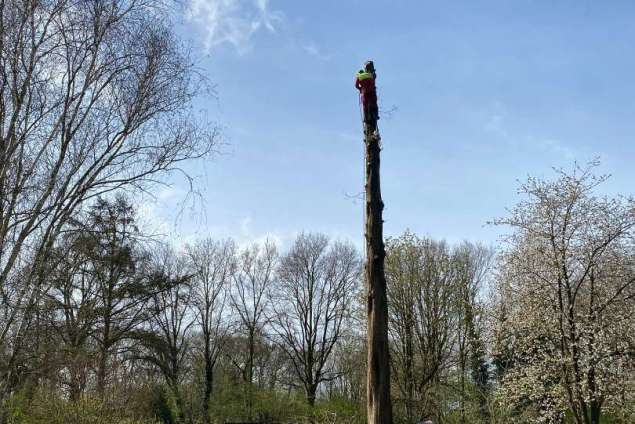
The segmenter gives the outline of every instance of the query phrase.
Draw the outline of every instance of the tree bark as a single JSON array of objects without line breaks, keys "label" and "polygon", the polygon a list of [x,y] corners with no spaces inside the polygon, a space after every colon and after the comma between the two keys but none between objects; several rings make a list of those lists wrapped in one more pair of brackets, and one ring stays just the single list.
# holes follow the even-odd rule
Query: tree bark
[{"label": "tree bark", "polygon": [[365,141],[366,153],[366,185],[365,189],[366,199],[366,226],[365,231],[367,254],[366,272],[367,294],[367,342],[368,350],[367,373],[367,420],[369,424],[392,424],[392,408],[390,394],[390,371],[388,333],[388,315],[386,285],[384,266],[385,252],[383,238],[383,222],[382,218],[383,204],[381,197],[380,180],[380,154],[379,137],[366,131]]},{"label": "tree bark", "polygon": [[312,409],[315,405],[316,399],[317,385],[313,384],[311,384],[307,387],[306,392],[307,399],[307,403]]},{"label": "tree bark", "polygon": [[204,423],[209,424],[211,423],[211,418],[209,412],[209,406],[211,398],[213,387],[213,380],[214,362],[211,356],[210,339],[209,334],[205,334],[205,383],[203,405],[204,419]]},{"label": "tree bark", "polygon": [[412,329],[409,324],[406,331],[407,336],[406,345],[406,359],[405,376],[406,382],[405,382],[407,394],[406,409],[406,414],[408,419],[411,423],[415,421],[414,389],[414,351]]},{"label": "tree bark", "polygon": [[108,332],[105,332],[104,345],[100,349],[98,366],[97,375],[97,392],[101,400],[105,394],[106,378],[108,362],[108,352],[109,346],[106,344],[108,339]]},{"label": "tree bark", "polygon": [[255,324],[249,328],[248,347],[248,358],[246,370],[247,384],[247,409],[249,421],[253,419],[253,397],[254,393],[253,386],[253,373],[255,353]]}]

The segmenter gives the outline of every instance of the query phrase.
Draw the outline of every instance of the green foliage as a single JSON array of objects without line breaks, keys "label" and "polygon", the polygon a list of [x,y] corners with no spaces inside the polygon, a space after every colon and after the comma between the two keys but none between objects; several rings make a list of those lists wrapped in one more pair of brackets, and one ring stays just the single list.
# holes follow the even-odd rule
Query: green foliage
[{"label": "green foliage", "polygon": [[[254,388],[250,395],[247,384],[231,383],[224,381],[213,394],[210,406],[210,416],[213,423],[235,422],[246,421],[268,423],[299,423],[310,422],[340,424],[360,424],[365,422],[365,409],[360,405],[341,397],[323,398],[318,400],[313,408],[307,405],[305,395],[302,391]],[[250,415],[249,409],[250,397],[252,406]]]},{"label": "green foliage", "polygon": [[210,414],[215,422],[236,421],[282,422],[292,420],[309,415],[308,408],[305,404],[305,399],[301,394],[293,392],[288,393],[277,390],[266,390],[255,388],[250,393],[246,384],[221,384],[219,388],[213,395],[210,406]]},{"label": "green foliage", "polygon": [[[188,404],[186,409],[193,413],[184,421],[179,421],[175,403],[172,394],[166,387],[158,385],[138,386],[128,393],[111,392],[107,394],[108,402],[103,402],[93,397],[85,396],[75,402],[69,401],[44,390],[37,391],[31,395],[25,392],[16,393],[3,404],[5,423],[10,424],[178,424],[183,422],[199,424],[204,422],[200,406],[195,401],[198,387],[190,384],[180,388]],[[314,408],[308,407],[303,392],[255,388],[252,394],[252,416],[247,413],[248,392],[246,385],[224,380],[219,383],[210,404],[210,418],[214,424],[242,421],[269,423],[365,424],[365,410],[363,404],[353,402],[342,396],[323,397],[318,400]],[[435,394],[449,407],[442,417],[442,422],[449,424],[533,424],[536,417],[531,414],[511,410],[488,399],[488,420],[484,419],[481,413],[475,385],[468,385],[468,399],[462,412],[455,393],[452,389],[440,390]],[[633,406],[624,405],[624,408],[602,415],[601,424],[629,424],[633,422]],[[413,424],[396,412],[395,423]],[[566,417],[564,424],[570,424],[574,421]]]},{"label": "green foliage", "polygon": [[174,402],[168,390],[163,386],[157,385],[141,387],[130,395],[126,404],[129,410],[134,411],[138,416],[145,417],[152,417],[162,424],[177,424]]},{"label": "green foliage", "polygon": [[14,395],[5,404],[4,410],[7,424],[110,424],[114,423],[123,424],[158,424],[157,420],[136,418],[130,410],[122,405],[116,407],[106,402],[102,402],[94,398],[84,397],[74,403],[47,392],[41,391],[29,399],[23,394]]},{"label": "green foliage", "polygon": [[316,418],[316,421],[321,423],[342,424],[361,424],[366,422],[366,412],[363,406],[352,402],[342,397],[331,397],[333,398],[323,400],[317,403],[313,416]]}]

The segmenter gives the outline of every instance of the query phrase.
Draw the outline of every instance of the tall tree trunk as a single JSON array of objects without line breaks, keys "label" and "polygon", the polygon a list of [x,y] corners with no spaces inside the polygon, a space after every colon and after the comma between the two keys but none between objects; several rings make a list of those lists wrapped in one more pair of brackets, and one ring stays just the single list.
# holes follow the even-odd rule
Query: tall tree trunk
[{"label": "tall tree trunk", "polygon": [[255,353],[255,327],[249,328],[248,351],[248,360],[246,372],[247,380],[247,408],[248,416],[249,420],[252,420],[253,412],[253,373]]},{"label": "tall tree trunk", "polygon": [[108,363],[108,349],[104,346],[101,350],[99,357],[98,367],[97,374],[97,392],[99,396],[102,400],[105,393],[106,379],[106,375]]},{"label": "tall tree trunk", "polygon": [[405,345],[405,368],[404,373],[406,392],[406,416],[409,423],[415,423],[415,407],[414,402],[415,400],[414,395],[415,391],[414,366],[414,355],[413,334],[412,325],[408,323],[405,332],[406,336]]},{"label": "tall tree trunk", "polygon": [[[69,386],[69,393],[71,401],[79,401],[81,397],[83,390],[83,383],[84,379],[82,367],[83,366],[82,362],[78,360],[79,354],[72,355],[73,356],[69,372],[70,376]],[[74,346],[74,349],[78,349],[78,347]]]},{"label": "tall tree trunk", "polygon": [[465,380],[466,364],[465,353],[461,345],[459,354],[460,368],[460,386],[461,390],[460,405],[460,423],[463,424],[465,423],[466,414],[465,407],[465,401],[466,393]]},{"label": "tall tree trunk", "polygon": [[103,399],[105,393],[106,383],[106,379],[109,355],[110,346],[111,342],[110,337],[110,320],[107,318],[105,319],[102,345],[100,348],[97,375],[97,392],[100,398]]},{"label": "tall tree trunk", "polygon": [[307,394],[307,403],[311,408],[315,406],[317,387],[317,385],[313,384],[309,384],[306,391],[307,391],[306,396]]},{"label": "tall tree trunk", "polygon": [[185,405],[179,386],[178,382],[175,381],[170,384],[172,387],[172,391],[175,401],[177,412],[177,423],[182,424],[186,422]]},{"label": "tall tree trunk", "polygon": [[205,334],[205,383],[203,404],[204,420],[204,424],[210,424],[211,421],[209,411],[209,405],[213,388],[213,371],[214,365],[213,360],[211,356],[210,339],[209,334]]},{"label": "tall tree trunk", "polygon": [[385,252],[383,238],[383,222],[382,217],[383,203],[381,198],[380,179],[380,153],[379,138],[366,131],[365,143],[366,151],[366,185],[365,189],[366,199],[366,226],[365,230],[367,255],[366,271],[367,297],[367,331],[368,335],[367,386],[367,418],[368,424],[392,424],[392,408],[390,394],[390,371],[388,333],[388,315],[386,285],[384,266]]},{"label": "tall tree trunk", "polygon": [[593,401],[592,400],[590,409],[591,419],[591,424],[600,424],[601,410],[601,408],[598,401]]}]

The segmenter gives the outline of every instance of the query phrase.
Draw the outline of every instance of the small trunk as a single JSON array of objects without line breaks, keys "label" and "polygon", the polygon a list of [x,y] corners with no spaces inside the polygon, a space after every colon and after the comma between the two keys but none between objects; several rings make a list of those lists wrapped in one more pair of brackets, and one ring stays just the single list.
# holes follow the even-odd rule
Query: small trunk
[{"label": "small trunk", "polygon": [[306,390],[307,399],[307,403],[310,409],[309,416],[309,424],[316,424],[315,409],[317,386],[318,385],[313,384],[309,384]]},{"label": "small trunk", "polygon": [[70,397],[71,401],[76,402],[80,400],[81,394],[78,383],[76,381],[72,381],[70,385]]},{"label": "small trunk", "polygon": [[407,395],[406,402],[406,415],[409,423],[415,423],[414,396],[414,357],[413,336],[412,327],[409,323],[406,328],[406,345],[405,376],[406,391]]},{"label": "small trunk", "polygon": [[100,353],[98,369],[97,374],[97,391],[100,398],[103,398],[105,390],[106,371],[108,355],[106,349],[103,349],[101,353]]},{"label": "small trunk", "polygon": [[460,384],[461,388],[460,409],[461,413],[460,419],[460,423],[463,424],[465,423],[465,363],[463,351],[460,355]]},{"label": "small trunk", "polygon": [[178,388],[178,383],[173,383],[173,388],[172,388],[177,410],[177,422],[180,424],[185,423],[185,412],[184,403],[179,389]]},{"label": "small trunk", "polygon": [[82,390],[81,375],[82,374],[80,361],[78,359],[76,355],[72,358],[70,370],[69,394],[71,401],[77,402],[80,399]]},{"label": "small trunk", "polygon": [[601,407],[599,406],[597,402],[593,401],[590,408],[591,416],[591,424],[600,424],[601,411]]},{"label": "small trunk", "polygon": [[315,388],[311,388],[307,390],[307,402],[310,407],[314,407],[315,406],[316,396],[316,390]]},{"label": "small trunk", "polygon": [[248,345],[248,358],[246,370],[247,388],[247,407],[248,417],[251,422],[253,414],[253,373],[255,353],[255,328],[251,328],[249,331]]},{"label": "small trunk", "polygon": [[99,360],[97,374],[97,390],[99,397],[103,399],[106,383],[106,378],[107,370],[110,345],[111,342],[110,337],[110,320],[107,315],[104,320],[104,328],[103,339],[99,357]]},{"label": "small trunk", "polygon": [[211,398],[213,387],[213,366],[212,362],[208,359],[206,359],[205,380],[205,384],[203,404],[204,418],[204,423],[209,424],[211,421],[209,411],[209,406]]}]

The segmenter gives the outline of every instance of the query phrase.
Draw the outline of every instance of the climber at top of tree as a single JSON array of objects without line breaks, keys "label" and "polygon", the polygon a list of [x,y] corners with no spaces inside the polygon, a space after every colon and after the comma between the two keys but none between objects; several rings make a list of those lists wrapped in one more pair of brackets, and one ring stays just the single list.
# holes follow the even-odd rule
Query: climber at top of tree
[{"label": "climber at top of tree", "polygon": [[372,60],[365,63],[364,69],[359,71],[356,76],[355,87],[360,91],[364,117],[364,121],[370,131],[375,131],[379,117],[375,82],[376,78],[376,74]]}]

